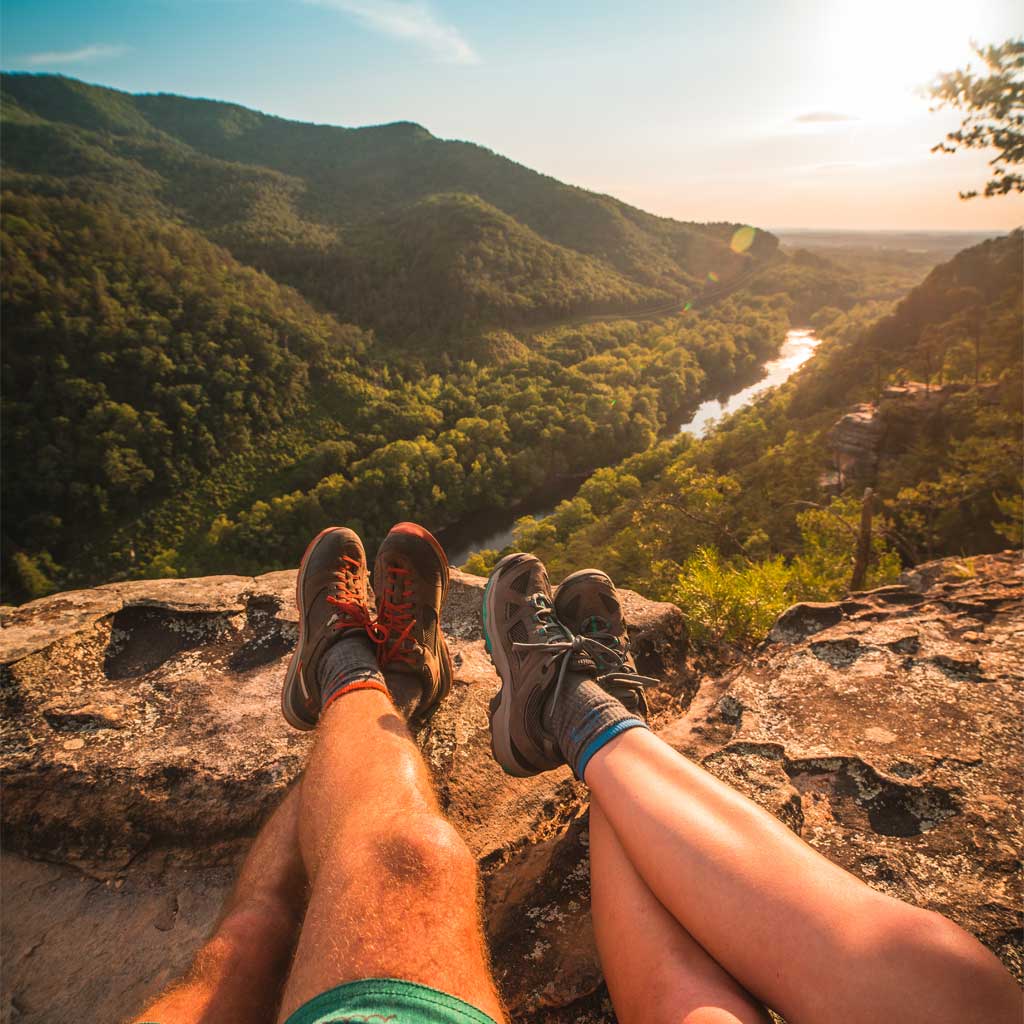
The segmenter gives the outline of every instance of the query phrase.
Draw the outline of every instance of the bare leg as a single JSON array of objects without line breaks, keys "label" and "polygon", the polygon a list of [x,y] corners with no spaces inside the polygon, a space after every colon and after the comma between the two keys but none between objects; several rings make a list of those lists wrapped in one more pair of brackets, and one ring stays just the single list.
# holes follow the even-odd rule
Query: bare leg
[{"label": "bare leg", "polygon": [[973,938],[941,915],[915,908],[873,890],[820,855],[764,810],[692,763],[645,730],[633,729],[615,738],[595,754],[586,770],[586,781],[635,868],[664,907],[722,967],[755,996],[785,1016],[789,1024],[899,1021],[903,1024],[1016,1024],[1021,1010],[1020,991],[995,957]]},{"label": "bare leg", "polygon": [[255,839],[214,932],[197,955],[187,977],[166,991],[133,1021],[158,1021],[162,1024],[233,1024],[242,1020],[255,1024],[274,1021],[285,975],[301,921],[306,880],[298,845],[299,792],[297,787],[289,793]]},{"label": "bare leg", "polygon": [[602,968],[619,1024],[767,1024],[768,1016],[718,963],[683,929],[655,897],[636,872],[598,804],[590,804],[590,842],[592,914]]},{"label": "bare leg", "polygon": [[396,978],[427,985],[455,996],[502,1022],[506,1019],[490,974],[482,932],[476,863],[467,847],[441,813],[421,757],[388,697],[372,689],[342,696],[320,719],[318,738],[302,782],[299,836],[312,892],[279,1018],[282,1022],[301,1005],[321,993],[342,983],[371,978]]}]

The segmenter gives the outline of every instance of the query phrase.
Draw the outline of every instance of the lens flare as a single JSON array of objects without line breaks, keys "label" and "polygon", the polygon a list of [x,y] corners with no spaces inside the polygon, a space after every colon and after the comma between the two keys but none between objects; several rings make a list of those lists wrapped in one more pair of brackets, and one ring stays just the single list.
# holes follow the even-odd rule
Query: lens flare
[{"label": "lens flare", "polygon": [[753,242],[756,234],[756,228],[749,226],[741,226],[733,235],[730,244],[732,251],[739,254],[744,252],[749,249]]},{"label": "lens flare", "polygon": [[717,283],[719,280],[717,273],[713,271],[709,271],[707,275],[707,279],[712,282]]}]

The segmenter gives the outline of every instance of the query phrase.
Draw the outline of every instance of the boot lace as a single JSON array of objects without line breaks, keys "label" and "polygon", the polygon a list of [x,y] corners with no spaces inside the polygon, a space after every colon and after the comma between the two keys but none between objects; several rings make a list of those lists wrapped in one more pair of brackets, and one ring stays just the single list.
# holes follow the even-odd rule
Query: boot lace
[{"label": "boot lace", "polygon": [[382,632],[379,625],[373,618],[362,581],[362,563],[346,555],[341,558],[338,569],[333,573],[334,579],[331,593],[327,595],[326,600],[337,609],[334,614],[331,627],[336,630],[364,629],[372,641],[379,642]]},{"label": "boot lace", "polygon": [[381,650],[378,659],[381,665],[398,661],[414,668],[419,667],[420,649],[412,635],[415,621],[413,588],[410,569],[388,565],[383,594],[378,613],[378,623],[383,634],[380,640]]},{"label": "boot lace", "polygon": [[548,651],[560,665],[550,701],[552,706],[558,702],[567,675],[575,655],[589,655],[597,666],[611,665],[612,669],[595,675],[595,682],[614,696],[614,686],[633,692],[641,707],[647,708],[644,686],[658,684],[657,679],[624,669],[626,657],[617,637],[609,633],[599,632],[576,636],[556,617],[550,601],[544,594],[536,593],[528,599],[535,609],[533,618],[538,625],[536,631],[543,639],[539,642],[512,642],[513,650]]}]

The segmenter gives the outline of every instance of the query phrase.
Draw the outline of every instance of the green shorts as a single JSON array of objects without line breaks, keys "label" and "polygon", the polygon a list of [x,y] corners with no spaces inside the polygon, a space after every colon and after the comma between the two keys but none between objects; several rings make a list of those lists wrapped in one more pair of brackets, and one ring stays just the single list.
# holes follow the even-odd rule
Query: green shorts
[{"label": "green shorts", "polygon": [[462,1000],[429,987],[397,979],[366,979],[342,985],[321,994],[302,1006],[289,1017],[286,1024],[430,1024],[495,1024],[492,1018]]}]

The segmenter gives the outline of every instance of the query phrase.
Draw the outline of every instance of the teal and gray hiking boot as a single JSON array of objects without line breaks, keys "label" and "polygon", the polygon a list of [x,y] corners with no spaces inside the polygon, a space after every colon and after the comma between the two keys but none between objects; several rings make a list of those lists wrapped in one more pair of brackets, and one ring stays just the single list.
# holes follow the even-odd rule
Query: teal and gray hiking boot
[{"label": "teal and gray hiking boot", "polygon": [[[549,722],[545,722],[544,709],[558,677],[559,664],[550,645],[559,645],[562,650],[570,649],[573,637],[554,617],[551,586],[544,565],[533,555],[519,553],[507,555],[495,565],[485,589],[482,612],[486,645],[501,680],[501,689],[491,705],[492,754],[507,773],[524,778],[566,763]],[[592,662],[584,668],[594,669]]]},{"label": "teal and gray hiking boot", "polygon": [[567,763],[580,780],[591,758],[603,745],[630,728],[646,727],[647,706],[642,686],[655,681],[638,675],[628,651],[625,629],[613,586],[604,574],[579,574],[565,593],[565,607],[580,618],[569,624],[558,615],[545,568],[535,556],[519,553],[502,558],[493,570],[484,593],[483,616],[486,644],[502,684],[491,705],[492,754],[508,774],[527,777]]},{"label": "teal and gray hiking boot", "polygon": [[449,586],[449,565],[442,547],[429,531],[414,523],[398,523],[388,534],[379,548],[373,571],[373,586],[377,603],[377,624],[381,634],[377,656],[389,690],[397,705],[408,714],[410,724],[415,727],[427,721],[451,689],[453,677],[452,661],[440,624],[441,611]]},{"label": "teal and gray hiking boot", "polygon": [[636,682],[647,678],[638,675],[618,594],[610,577],[599,569],[584,569],[573,573],[564,579],[555,592],[554,611],[560,622],[573,633],[591,638],[608,649],[607,653],[596,647],[592,652],[598,666],[597,682],[630,710],[646,719],[650,713],[643,685]]},{"label": "teal and gray hiking boot", "polygon": [[299,638],[287,671],[282,692],[282,711],[289,724],[298,729],[311,730],[316,726],[321,710],[320,664],[326,651],[335,643],[353,631],[365,630],[373,641],[379,638],[370,601],[366,560],[361,540],[351,529],[332,527],[323,531],[313,539],[302,558],[296,583],[296,601],[299,614]]}]

